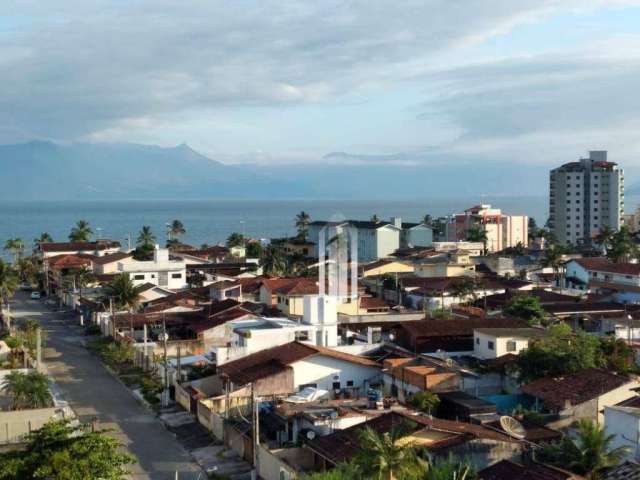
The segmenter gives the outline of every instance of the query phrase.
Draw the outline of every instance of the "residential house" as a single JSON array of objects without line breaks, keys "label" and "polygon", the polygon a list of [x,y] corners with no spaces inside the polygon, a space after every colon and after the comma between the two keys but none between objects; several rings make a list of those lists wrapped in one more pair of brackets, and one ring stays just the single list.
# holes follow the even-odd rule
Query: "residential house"
[{"label": "residential house", "polygon": [[93,271],[95,275],[107,275],[120,273],[118,271],[118,263],[123,263],[129,260],[133,261],[133,253],[121,252],[113,253],[95,257],[92,261]]},{"label": "residential house", "polygon": [[535,398],[538,404],[543,405],[546,411],[558,414],[559,420],[551,424],[557,428],[569,425],[583,417],[597,421],[600,425],[604,423],[603,407],[615,405],[622,401],[636,396],[635,389],[640,388],[640,383],[637,378],[618,374],[604,370],[592,368],[583,370],[576,373],[555,378],[547,377],[541,378],[522,386],[522,392]]},{"label": "residential house", "polygon": [[293,278],[280,278],[266,279],[261,283],[259,296],[260,302],[269,305],[275,306],[287,316],[302,317],[304,314],[304,296],[319,295],[319,288],[316,279],[295,277]]},{"label": "residential house", "polygon": [[68,291],[75,291],[75,280],[74,273],[83,268],[91,269],[94,256],[87,254],[79,253],[77,254],[63,254],[46,257],[43,262],[46,278],[46,290],[49,295],[56,294],[61,297]]},{"label": "residential house", "polygon": [[460,250],[468,252],[470,256],[475,257],[482,256],[484,253],[484,244],[481,242],[475,242],[460,240],[455,241],[435,242],[433,244],[434,251],[439,253],[444,252],[448,252]]},{"label": "residential house", "polygon": [[461,383],[460,374],[452,369],[448,369],[436,362],[424,357],[410,357],[406,358],[393,358],[385,359],[383,363],[383,380],[386,392],[403,403],[408,401],[415,393],[423,391],[442,392],[460,389]]},{"label": "residential house", "polygon": [[370,428],[380,434],[388,433],[395,428],[402,426],[405,434],[399,441],[425,447],[434,458],[448,458],[450,455],[461,460],[466,459],[478,468],[483,468],[499,460],[519,458],[525,447],[524,443],[511,437],[504,433],[478,425],[413,414],[409,411],[392,411],[378,416],[368,421],[343,430],[337,431],[329,435],[317,437],[307,442],[305,446],[315,454],[315,470],[328,470],[355,457],[361,450],[360,434],[364,428]]},{"label": "residential house", "polygon": [[308,240],[315,245],[314,250],[314,257],[318,258],[321,239],[321,235],[325,235],[323,241],[327,244],[335,235],[338,230],[349,227],[357,230],[357,242],[358,262],[365,262],[373,261],[388,257],[400,247],[400,240],[401,228],[389,222],[381,221],[377,222],[352,220],[346,220],[337,222],[317,221],[311,222],[308,227]]},{"label": "residential house", "polygon": [[116,241],[104,239],[100,239],[92,242],[42,242],[37,245],[37,251],[42,259],[59,255],[83,254],[85,255],[100,256],[112,254],[120,251],[120,243]]},{"label": "residential house", "polygon": [[446,226],[446,232],[447,240],[452,241],[466,240],[469,230],[477,227],[486,233],[486,249],[490,252],[497,252],[510,247],[514,247],[519,243],[526,247],[528,243],[528,217],[523,215],[519,216],[506,215],[502,213],[500,209],[492,208],[491,205],[480,204],[467,209],[461,214],[456,214],[451,216]]},{"label": "residential house", "polygon": [[359,277],[366,277],[401,274],[409,274],[414,272],[414,267],[411,263],[387,259],[383,259],[369,263],[359,265]]},{"label": "residential house", "polygon": [[449,319],[431,319],[416,321],[400,322],[392,328],[396,344],[412,352],[427,353],[434,353],[440,351],[452,354],[472,354],[474,350],[474,330],[481,328],[519,328],[528,327],[527,322],[519,319],[496,317],[487,318]]},{"label": "residential house", "polygon": [[611,468],[610,468],[605,471],[602,476],[602,480],[636,480],[640,479],[640,464],[636,461],[626,461],[616,466]]},{"label": "residential house", "polygon": [[616,299],[621,302],[640,302],[640,263],[614,262],[605,257],[577,258],[565,263],[565,281],[568,288],[593,291],[602,290],[617,292]]},{"label": "residential house", "polygon": [[401,218],[395,217],[391,217],[391,223],[401,228],[400,241],[401,248],[422,247],[429,247],[433,245],[433,237],[434,235],[432,227],[423,223],[402,222]]},{"label": "residential house", "polygon": [[640,461],[640,396],[635,396],[612,406],[606,406],[604,409],[604,422],[607,435],[614,435],[611,448],[625,447],[629,450],[625,458],[629,460]]},{"label": "residential house", "polygon": [[291,238],[274,239],[270,242],[274,245],[279,246],[286,255],[289,255],[305,257],[313,257],[315,244],[312,242],[304,238],[294,237],[290,237]]},{"label": "residential house", "polygon": [[525,465],[520,464],[510,460],[501,460],[486,468],[479,471],[477,475],[479,480],[584,480],[584,477],[556,467],[539,463],[532,463]]},{"label": "residential house", "polygon": [[541,328],[479,328],[474,330],[474,357],[484,360],[491,360],[509,354],[516,355],[528,347],[530,341],[547,336],[547,331]]},{"label": "residential house", "polygon": [[188,287],[186,271],[186,264],[184,260],[172,259],[169,255],[169,250],[161,248],[156,244],[152,261],[136,261],[128,259],[123,259],[117,263],[117,273],[127,273],[130,277],[135,285],[141,285],[147,283],[151,283],[160,287],[167,288],[171,290],[178,290]]},{"label": "residential house", "polygon": [[415,275],[419,277],[449,277],[469,275],[473,275],[476,269],[476,264],[471,258],[469,252],[462,250],[455,250],[457,251],[444,252],[419,261],[414,264]]},{"label": "residential house", "polygon": [[259,396],[282,395],[294,393],[306,387],[314,387],[336,393],[347,391],[354,395],[365,392],[370,385],[380,382],[380,365],[370,359],[307,343],[291,342],[251,354],[239,359],[221,365],[218,369],[221,388],[224,380],[230,392],[251,384]]}]

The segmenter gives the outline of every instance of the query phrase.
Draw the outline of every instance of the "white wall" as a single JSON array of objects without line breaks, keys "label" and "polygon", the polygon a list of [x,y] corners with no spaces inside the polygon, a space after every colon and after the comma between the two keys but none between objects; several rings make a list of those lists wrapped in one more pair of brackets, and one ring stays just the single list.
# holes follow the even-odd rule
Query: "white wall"
[{"label": "white wall", "polygon": [[[376,229],[376,234],[376,246],[375,257],[371,260],[376,260],[382,258],[386,258],[396,251],[400,246],[400,229],[392,226],[387,226]],[[360,236],[360,230],[357,235]]]},{"label": "white wall", "polygon": [[347,388],[347,381],[353,381],[353,387],[358,388],[364,387],[366,382],[379,377],[381,370],[375,367],[370,367],[318,354],[292,364],[294,372],[294,386],[297,390],[300,385],[311,384],[316,384],[318,388],[331,391],[334,380],[334,375],[339,375],[339,379],[341,388]]},{"label": "white wall", "polygon": [[[481,359],[493,359],[499,357],[508,353],[517,354],[522,350],[527,348],[529,343],[528,339],[520,337],[496,337],[476,331],[474,331],[474,356]],[[515,342],[515,350],[508,350],[507,347],[508,342]],[[489,348],[489,342],[493,342],[493,349]]]},{"label": "white wall", "polygon": [[640,460],[640,418],[635,414],[629,412],[622,408],[614,407],[605,407],[604,411],[606,435],[615,435],[612,443],[611,448],[626,447],[630,448],[630,453],[624,458],[630,460]]}]

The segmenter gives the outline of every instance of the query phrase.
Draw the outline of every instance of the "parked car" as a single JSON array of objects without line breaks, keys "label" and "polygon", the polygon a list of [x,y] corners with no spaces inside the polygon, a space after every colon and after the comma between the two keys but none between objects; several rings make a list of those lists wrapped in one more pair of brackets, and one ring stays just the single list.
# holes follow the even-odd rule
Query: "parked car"
[{"label": "parked car", "polygon": [[33,291],[30,296],[30,298],[36,300],[41,298],[41,295],[39,291]]},{"label": "parked car", "polygon": [[31,291],[33,288],[31,284],[27,283],[23,283],[20,285],[20,289],[24,291]]}]

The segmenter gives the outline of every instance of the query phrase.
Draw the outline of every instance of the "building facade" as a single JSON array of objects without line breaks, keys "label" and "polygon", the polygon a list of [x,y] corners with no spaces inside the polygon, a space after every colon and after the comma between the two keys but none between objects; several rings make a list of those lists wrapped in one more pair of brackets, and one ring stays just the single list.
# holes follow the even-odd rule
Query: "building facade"
[{"label": "building facade", "polygon": [[615,163],[607,161],[607,151],[589,151],[589,157],[565,164],[550,171],[549,225],[558,242],[574,244],[588,242],[598,234],[603,227],[609,227],[614,230],[619,229],[624,213],[624,171]]},{"label": "building facade", "polygon": [[488,252],[496,252],[510,247],[514,247],[519,243],[526,247],[528,243],[528,217],[523,215],[504,215],[502,211],[487,204],[482,204],[471,207],[460,214],[451,215],[446,226],[446,236],[448,242],[457,242],[466,240],[470,229],[477,227],[484,231],[486,235],[486,248]]}]

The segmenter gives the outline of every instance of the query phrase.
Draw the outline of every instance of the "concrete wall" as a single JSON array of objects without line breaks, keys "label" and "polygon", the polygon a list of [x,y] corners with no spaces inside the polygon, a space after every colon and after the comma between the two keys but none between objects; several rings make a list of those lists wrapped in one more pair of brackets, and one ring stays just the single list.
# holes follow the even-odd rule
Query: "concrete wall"
[{"label": "concrete wall", "polygon": [[[292,365],[294,373],[294,385],[297,392],[299,385],[312,384],[316,384],[318,388],[331,391],[333,388],[333,381],[340,382],[340,388],[348,388],[347,382],[352,380],[354,388],[362,388],[372,379],[379,376],[382,371],[378,368],[365,366],[358,364],[322,355],[314,355],[303,360],[296,362]],[[334,376],[338,376],[339,380],[334,380]]]},{"label": "concrete wall", "polygon": [[640,460],[640,418],[636,413],[621,407],[605,407],[604,415],[605,419],[605,427],[607,435],[615,435],[611,447],[613,449],[620,447],[627,447],[630,451],[625,457],[626,460]]},{"label": "concrete wall", "polygon": [[[517,354],[528,347],[529,340],[525,338],[512,336],[510,337],[497,337],[474,331],[474,356],[481,359],[494,359],[508,353]],[[508,345],[509,342],[513,342],[515,349],[509,350]],[[490,348],[490,341],[493,347],[494,348]]]},{"label": "concrete wall", "polygon": [[23,442],[25,436],[29,433],[40,428],[49,421],[53,419],[60,420],[73,417],[73,413],[70,409],[57,407],[50,408],[13,411],[0,411],[0,445],[16,444]]}]

